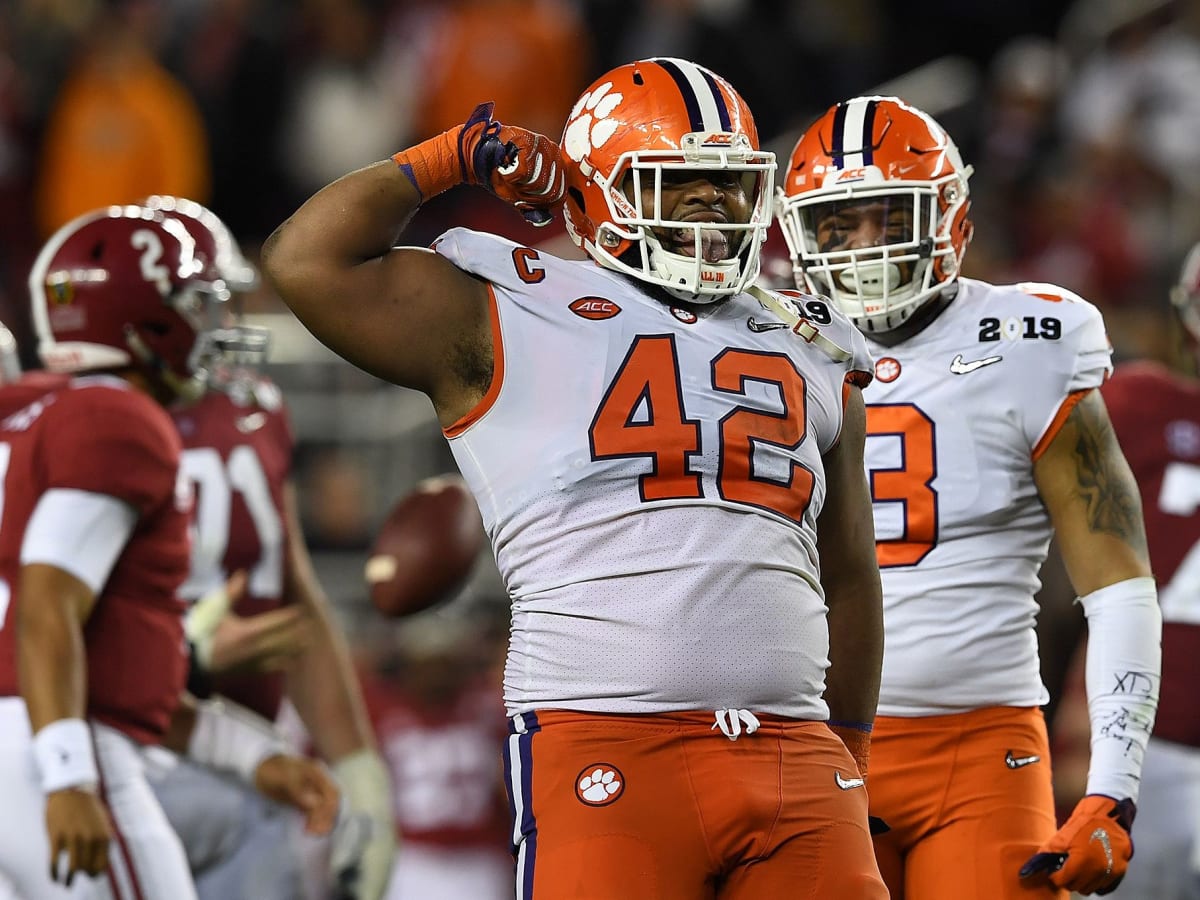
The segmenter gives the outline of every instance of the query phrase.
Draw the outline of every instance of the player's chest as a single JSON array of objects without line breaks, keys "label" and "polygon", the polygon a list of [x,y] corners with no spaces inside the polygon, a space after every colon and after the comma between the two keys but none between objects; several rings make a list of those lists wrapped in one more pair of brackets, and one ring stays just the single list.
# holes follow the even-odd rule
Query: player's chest
[{"label": "player's chest", "polygon": [[973,497],[989,483],[1006,482],[1014,471],[1029,469],[1030,449],[1023,428],[1021,397],[1013,369],[1021,363],[994,348],[988,349],[970,339],[960,343],[942,342],[916,353],[909,349],[875,348],[875,381],[863,391],[867,407],[866,463],[870,472],[913,472],[935,487],[953,488],[958,496]]}]

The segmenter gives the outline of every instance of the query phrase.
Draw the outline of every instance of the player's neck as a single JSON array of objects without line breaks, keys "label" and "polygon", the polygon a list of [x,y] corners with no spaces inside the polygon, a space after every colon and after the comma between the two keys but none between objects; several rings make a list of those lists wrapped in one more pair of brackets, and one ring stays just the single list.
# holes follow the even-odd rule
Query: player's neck
[{"label": "player's neck", "polygon": [[955,282],[934,299],[927,303],[909,319],[896,328],[888,331],[868,334],[872,340],[884,346],[892,347],[902,343],[918,334],[931,324],[947,307],[959,293],[959,282]]}]

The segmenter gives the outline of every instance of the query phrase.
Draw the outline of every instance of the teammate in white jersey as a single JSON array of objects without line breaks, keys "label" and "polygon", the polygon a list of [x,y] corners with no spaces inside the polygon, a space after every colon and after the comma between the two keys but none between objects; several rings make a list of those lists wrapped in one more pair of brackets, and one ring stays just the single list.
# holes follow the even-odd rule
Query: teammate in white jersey
[{"label": "teammate in white jersey", "polygon": [[[727,81],[688,61],[656,58],[618,67],[593,83],[571,112],[560,149],[549,138],[495,122],[485,103],[460,127],[332,183],[314,196],[268,240],[264,267],[285,300],[319,338],[362,369],[428,394],[482,512],[514,608],[504,695],[512,723],[506,756],[520,897],[687,900],[793,896],[798,884],[817,897],[886,897],[871,850],[863,779],[881,655],[881,602],[862,452],[864,422],[860,388],[871,378],[864,340],[841,314],[815,297],[790,300],[751,287],[770,217],[775,156],[760,150],[751,113]],[[429,250],[393,246],[397,233],[424,200],[461,182],[481,184],[543,223],[565,196],[568,232],[592,259],[570,262],[487,234],[452,228]]]},{"label": "teammate in white jersey", "polygon": [[[1121,880],[1133,851],[1130,837],[1143,753],[1154,719],[1159,688],[1161,621],[1150,571],[1138,492],[1097,390],[1110,371],[1110,348],[1098,310],[1067,290],[1046,283],[997,286],[958,276],[970,233],[967,168],[949,137],[931,117],[893,97],[859,97],[833,106],[803,135],[793,152],[781,191],[780,210],[798,284],[830,298],[866,334],[875,357],[875,382],[867,392],[867,462],[874,502],[877,549],[884,589],[886,647],[870,784],[871,810],[892,828],[876,838],[877,857],[893,897],[921,900],[1065,897],[1065,890],[1107,893]],[[1037,575],[1054,528],[1090,630],[1087,672],[1093,747],[1087,792],[1063,827],[1056,831],[1035,633]]]}]

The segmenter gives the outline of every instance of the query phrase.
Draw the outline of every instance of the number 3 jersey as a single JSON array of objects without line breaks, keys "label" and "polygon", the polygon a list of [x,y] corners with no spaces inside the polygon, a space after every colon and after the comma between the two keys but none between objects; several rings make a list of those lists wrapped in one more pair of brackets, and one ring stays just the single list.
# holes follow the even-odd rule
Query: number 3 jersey
[{"label": "number 3 jersey", "polygon": [[1040,678],[1035,630],[1037,574],[1047,552],[1052,528],[1033,479],[1033,463],[1058,432],[1078,393],[1100,386],[1111,370],[1109,344],[1098,309],[1065,289],[1043,284],[996,286],[960,278],[958,296],[922,332],[891,348],[869,341],[876,358],[875,381],[863,394],[868,405],[866,459],[874,503],[876,541],[884,594],[885,648],[879,714],[897,716],[936,715],[993,706],[1039,706],[1048,699]]},{"label": "number 3 jersey", "polygon": [[491,390],[475,411],[446,431],[453,453],[478,502],[514,610],[504,692],[510,714],[544,707],[627,713],[736,707],[800,718],[828,718],[822,695],[829,648],[814,527],[827,495],[822,457],[839,439],[847,379],[864,384],[870,379],[865,342],[845,319],[820,300],[797,300],[822,336],[848,351],[841,361],[798,336],[748,294],[693,312],[655,300],[635,282],[587,261],[567,261],[487,235],[454,228],[434,244],[437,252],[490,283],[495,361]]},{"label": "number 3 jersey", "polygon": [[[243,372],[223,390],[211,389],[194,405],[173,409],[171,414],[183,442],[182,471],[193,483],[196,499],[190,572],[180,594],[190,603],[223,584],[234,571],[247,572],[246,592],[233,608],[238,616],[253,616],[283,605],[286,538],[284,508],[285,486],[290,475],[294,440],[279,390],[270,380]],[[197,683],[193,677],[192,687],[213,690],[273,720],[283,695],[283,674],[275,672],[220,676]]]}]

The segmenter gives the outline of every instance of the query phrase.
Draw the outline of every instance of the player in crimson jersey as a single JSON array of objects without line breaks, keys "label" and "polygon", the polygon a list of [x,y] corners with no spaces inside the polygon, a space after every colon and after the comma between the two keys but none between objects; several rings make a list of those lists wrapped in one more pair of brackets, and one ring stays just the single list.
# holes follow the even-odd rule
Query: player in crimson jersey
[{"label": "player in crimson jersey", "polygon": [[[871,810],[892,827],[874,841],[881,870],[893,896],[917,900],[1024,900],[1065,898],[1067,891],[1108,893],[1121,881],[1133,852],[1131,837],[1144,749],[1157,706],[1161,625],[1135,481],[1113,434],[1098,389],[1111,371],[1111,350],[1099,310],[1068,290],[1049,284],[994,285],[959,275],[971,234],[969,174],[952,139],[931,116],[895,97],[865,96],[834,104],[796,143],[782,187],[779,212],[798,287],[828,295],[864,334],[876,360],[874,381],[864,392],[867,419],[866,460],[874,504],[876,545],[883,588],[885,648],[869,788]],[[1089,624],[1088,691],[1093,736],[1087,792],[1061,828],[1055,820],[1036,632],[1038,574],[1053,532]]]},{"label": "player in crimson jersey", "polygon": [[499,630],[485,627],[483,609],[455,612],[430,611],[402,620],[388,636],[388,648],[375,656],[363,680],[368,707],[394,782],[393,808],[404,851],[396,859],[387,900],[508,900],[514,892],[512,859],[507,852],[507,815],[499,753],[507,731],[499,687]]},{"label": "player in crimson jersey", "polygon": [[163,405],[201,391],[213,346],[206,321],[222,289],[205,278],[186,230],[143,207],[113,207],[83,216],[60,229],[42,249],[29,278],[40,356],[48,369],[80,377],[26,376],[0,390],[0,791],[0,897],[195,897],[182,849],[146,784],[142,749],[162,741],[198,760],[254,781],[261,791],[306,810],[312,828],[328,828],[337,802],[336,788],[313,763],[281,755],[282,744],[239,713],[211,704],[180,703],[186,668],[178,587],[187,571],[190,490],[179,469],[180,443]]},{"label": "player in crimson jersey", "polygon": [[[191,605],[189,636],[193,644],[192,688],[200,694],[226,696],[274,722],[284,696],[295,706],[321,757],[329,762],[343,787],[350,813],[370,820],[373,835],[349,856],[336,844],[348,829],[337,831],[333,853],[338,884],[354,898],[378,900],[385,887],[395,843],[389,803],[390,783],[375,743],[346,646],[318,583],[304,543],[291,476],[294,441],[282,396],[275,384],[247,367],[219,364],[204,395],[195,401],[175,403],[170,411],[183,443],[182,470],[197,492],[190,571],[180,593]],[[200,897],[218,900],[235,896],[287,900],[301,895],[297,821],[251,790],[185,761],[154,776],[152,783],[187,851]],[[210,278],[224,283],[233,301],[256,286],[257,274],[222,221],[204,206],[183,198],[156,196],[142,202],[181,223],[191,234]],[[261,356],[267,340],[262,330],[223,322],[217,333],[227,354],[243,360]],[[230,612],[219,619],[200,602],[236,573],[244,573],[245,590]]]},{"label": "player in crimson jersey", "polygon": [[1200,243],[1189,252],[1171,297],[1175,317],[1176,353],[1171,368],[1150,361],[1120,364],[1101,391],[1141,492],[1152,565],[1158,584],[1163,620],[1163,660],[1161,694],[1155,728],[1147,746],[1139,801],[1137,863],[1113,896],[1130,900],[1198,900],[1200,896],[1200,635],[1200,379]]}]

